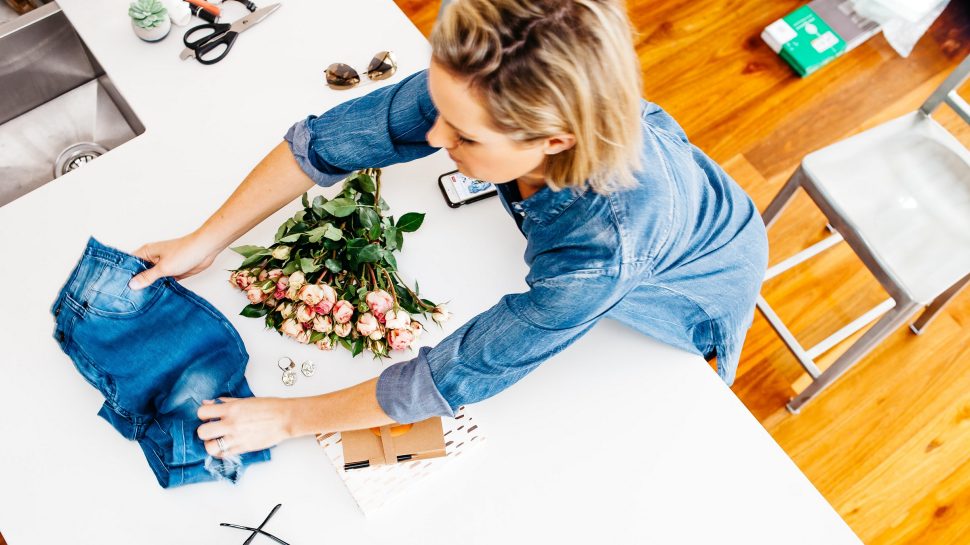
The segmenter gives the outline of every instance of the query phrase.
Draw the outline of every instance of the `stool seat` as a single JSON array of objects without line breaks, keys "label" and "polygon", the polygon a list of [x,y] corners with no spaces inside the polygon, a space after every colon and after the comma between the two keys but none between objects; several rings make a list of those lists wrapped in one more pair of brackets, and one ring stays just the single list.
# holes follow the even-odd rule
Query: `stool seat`
[{"label": "stool seat", "polygon": [[970,152],[951,134],[930,117],[916,111],[807,155],[802,164],[803,171],[838,212],[842,219],[857,230],[871,250],[887,269],[892,272],[915,301],[926,305],[970,271]]}]

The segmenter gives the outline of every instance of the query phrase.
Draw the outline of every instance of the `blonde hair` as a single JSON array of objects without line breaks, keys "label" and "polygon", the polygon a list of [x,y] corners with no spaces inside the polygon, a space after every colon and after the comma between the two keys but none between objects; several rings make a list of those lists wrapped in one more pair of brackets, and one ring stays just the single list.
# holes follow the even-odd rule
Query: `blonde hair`
[{"label": "blonde hair", "polygon": [[633,173],[640,168],[641,141],[640,110],[640,67],[632,41],[633,31],[622,0],[457,0],[446,8],[430,36],[434,60],[451,73],[467,81],[482,100],[496,128],[516,140],[526,142],[564,133],[575,134],[576,144],[571,149],[547,157],[545,165],[546,182],[555,190],[582,186],[586,181],[595,192],[604,193],[637,184]]}]

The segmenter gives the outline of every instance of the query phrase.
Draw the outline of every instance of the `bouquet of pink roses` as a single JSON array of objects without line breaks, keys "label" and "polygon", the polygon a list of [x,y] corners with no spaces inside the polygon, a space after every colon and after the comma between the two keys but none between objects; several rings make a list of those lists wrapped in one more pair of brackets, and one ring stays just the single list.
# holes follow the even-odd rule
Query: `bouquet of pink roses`
[{"label": "bouquet of pink roses", "polygon": [[450,316],[445,308],[419,296],[417,282],[413,290],[401,279],[393,253],[403,248],[403,233],[417,231],[425,214],[410,212],[397,219],[384,213],[390,209],[380,194],[380,169],[368,169],[357,172],[345,180],[340,194],[330,201],[319,195],[310,202],[306,193],[302,198],[303,208],[279,227],[273,244],[267,247],[249,245],[231,248],[245,258],[231,274],[229,283],[246,293],[250,303],[240,313],[245,317],[264,318],[266,326],[301,343],[312,344],[323,350],[331,350],[339,344],[356,356],[366,349],[378,357],[386,357],[390,349],[405,350],[423,332],[424,326],[416,317],[425,316],[440,324]]}]

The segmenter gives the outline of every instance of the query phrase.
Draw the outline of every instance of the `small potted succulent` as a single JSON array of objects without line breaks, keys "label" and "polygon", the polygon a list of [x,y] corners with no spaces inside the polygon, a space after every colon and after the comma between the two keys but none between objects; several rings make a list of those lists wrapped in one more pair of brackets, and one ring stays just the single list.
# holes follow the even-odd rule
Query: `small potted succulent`
[{"label": "small potted succulent", "polygon": [[167,36],[171,28],[171,22],[167,10],[160,0],[138,0],[131,3],[128,12],[132,20],[132,26],[136,35],[143,40],[150,42],[156,42]]}]

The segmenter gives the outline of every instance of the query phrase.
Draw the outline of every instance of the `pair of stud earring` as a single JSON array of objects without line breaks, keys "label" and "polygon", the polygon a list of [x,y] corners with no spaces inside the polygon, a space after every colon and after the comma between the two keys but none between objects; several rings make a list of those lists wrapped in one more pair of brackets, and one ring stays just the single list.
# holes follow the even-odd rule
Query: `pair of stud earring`
[{"label": "pair of stud earring", "polygon": [[[278,361],[278,367],[283,371],[282,378],[282,383],[286,386],[290,386],[294,385],[297,379],[297,364],[291,358],[283,356]],[[316,365],[311,360],[306,360],[301,365],[299,370],[305,377],[311,377],[315,372]]]}]

